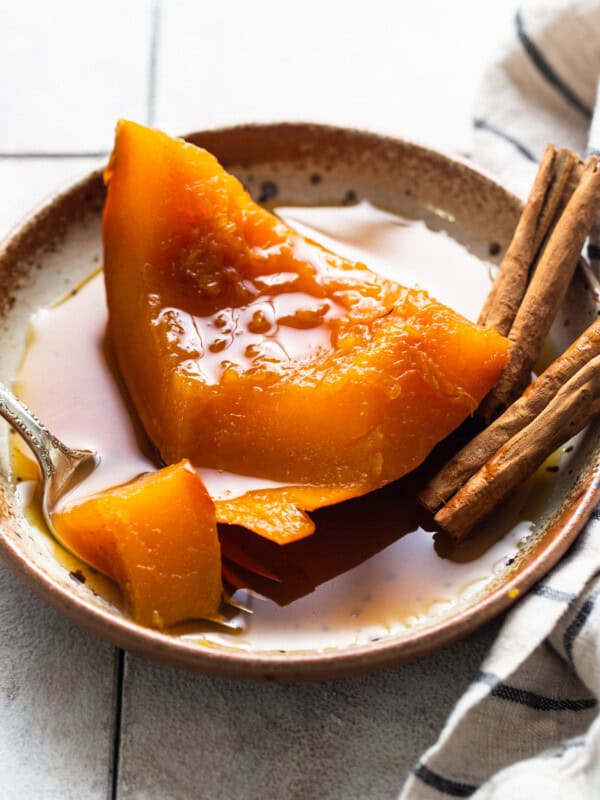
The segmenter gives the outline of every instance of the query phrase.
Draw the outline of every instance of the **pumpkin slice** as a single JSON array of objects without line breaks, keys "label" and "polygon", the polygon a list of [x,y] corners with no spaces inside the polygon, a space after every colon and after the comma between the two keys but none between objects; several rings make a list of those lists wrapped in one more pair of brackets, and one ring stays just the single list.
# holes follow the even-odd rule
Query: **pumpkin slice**
[{"label": "pumpkin slice", "polygon": [[145,429],[168,464],[185,456],[198,465],[276,480],[290,485],[217,505],[219,520],[240,523],[281,542],[309,534],[313,524],[298,509],[310,509],[368,492],[407,473],[421,463],[434,446],[476,409],[508,359],[507,341],[492,329],[481,329],[418,290],[409,290],[370,271],[365,265],[344,259],[306,239],[253,201],[242,185],[205,150],[130,122],[120,122],[107,174],[108,194],[104,217],[104,251],[110,334],[122,374]]},{"label": "pumpkin slice", "polygon": [[67,507],[53,515],[53,522],[63,541],[85,561],[117,582],[120,586],[134,620],[142,625],[163,628],[184,620],[213,617],[220,606],[222,593],[220,548],[217,536],[214,505],[201,480],[188,461],[182,462],[142,476],[130,483],[109,490]]}]

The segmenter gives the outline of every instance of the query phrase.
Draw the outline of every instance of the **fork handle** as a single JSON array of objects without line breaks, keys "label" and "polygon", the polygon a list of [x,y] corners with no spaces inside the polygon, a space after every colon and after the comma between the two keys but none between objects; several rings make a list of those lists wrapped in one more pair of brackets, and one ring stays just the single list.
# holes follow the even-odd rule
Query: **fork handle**
[{"label": "fork handle", "polygon": [[71,461],[69,449],[41,423],[22,401],[17,398],[7,387],[0,383],[0,414],[21,436],[27,443],[35,456],[46,479],[54,477],[59,469]]}]

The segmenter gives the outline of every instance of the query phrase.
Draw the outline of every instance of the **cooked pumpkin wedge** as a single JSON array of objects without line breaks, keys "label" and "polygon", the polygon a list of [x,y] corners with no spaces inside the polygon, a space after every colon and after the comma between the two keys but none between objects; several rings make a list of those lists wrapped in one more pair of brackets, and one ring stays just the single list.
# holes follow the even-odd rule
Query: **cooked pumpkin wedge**
[{"label": "cooked pumpkin wedge", "polygon": [[130,122],[121,121],[106,176],[108,194],[104,217],[104,256],[110,332],[119,366],[144,427],[168,464],[185,456],[198,465],[281,481],[294,487],[218,504],[219,519],[242,524],[284,542],[311,532],[311,522],[297,511],[365,493],[407,473],[423,461],[434,445],[472,413],[495,381],[508,358],[507,341],[492,329],[481,329],[418,290],[409,290],[372,272],[365,265],[344,259],[311,242],[254,202],[238,180],[223,169],[211,154],[193,145]]},{"label": "cooked pumpkin wedge", "polygon": [[211,618],[219,608],[222,594],[220,546],[217,535],[214,505],[201,480],[189,462],[184,460],[179,463],[142,476],[130,483],[116,487],[69,506],[53,515],[53,522],[63,541],[81,558],[119,584],[135,621],[142,625],[163,628],[188,619]]}]

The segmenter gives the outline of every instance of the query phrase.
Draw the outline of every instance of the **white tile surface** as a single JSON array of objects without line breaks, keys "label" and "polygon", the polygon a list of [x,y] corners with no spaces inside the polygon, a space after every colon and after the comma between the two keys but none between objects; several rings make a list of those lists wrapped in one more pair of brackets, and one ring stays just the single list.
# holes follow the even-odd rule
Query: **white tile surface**
[{"label": "white tile surface", "polygon": [[197,797],[206,800],[388,800],[396,796],[407,772],[419,753],[433,741],[458,695],[476,671],[497,627],[491,626],[458,645],[420,661],[366,677],[303,685],[253,684],[211,679],[152,665],[136,657],[129,657],[124,695],[119,796],[122,800],[186,800]]},{"label": "white tile surface", "polygon": [[77,629],[37,599],[0,563],[0,761],[0,797],[4,800],[67,800],[74,798],[105,800],[109,788],[112,745],[113,703],[113,648]]},{"label": "white tile surface", "polygon": [[1,111],[0,152],[47,151],[52,152],[110,150],[115,121],[121,115],[145,121],[147,112],[149,48],[152,4],[149,0],[103,0],[97,4],[73,0],[18,0],[0,0],[0,107]]},{"label": "white tile surface", "polygon": [[350,125],[387,132],[458,151],[469,151],[471,139],[471,108],[483,66],[489,60],[491,48],[512,18],[515,2],[480,3],[476,0],[401,2],[386,0],[321,0],[312,4],[302,0],[227,0],[202,4],[201,14],[194,0],[166,3],[162,14],[158,60],[156,121],[173,133],[249,121],[304,120]]}]

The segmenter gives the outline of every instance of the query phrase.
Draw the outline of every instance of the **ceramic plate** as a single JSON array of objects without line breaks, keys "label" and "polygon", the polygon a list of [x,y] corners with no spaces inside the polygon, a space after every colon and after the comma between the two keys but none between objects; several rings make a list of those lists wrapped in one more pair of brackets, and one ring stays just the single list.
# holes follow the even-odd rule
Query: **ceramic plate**
[{"label": "ceramic plate", "polygon": [[[443,538],[433,536],[402,504],[418,484],[418,475],[387,488],[365,503],[318,512],[317,538],[286,552],[287,564],[273,551],[264,557],[287,575],[282,584],[263,578],[235,595],[255,611],[251,618],[240,612],[238,634],[187,629],[168,635],[137,626],[90,581],[82,582],[45,533],[25,516],[10,479],[10,438],[4,424],[0,432],[0,546],[7,563],[42,598],[84,628],[114,644],[170,664],[218,675],[264,679],[318,679],[366,671],[418,656],[461,638],[508,607],[555,564],[577,535],[600,497],[598,475],[599,427],[589,428],[566,447],[528,483],[474,544],[452,554]],[[335,240],[339,206],[351,214],[371,206],[410,221],[404,227],[417,235],[442,237],[437,264],[426,264],[414,280],[448,303],[481,294],[509,241],[520,211],[520,201],[491,178],[465,162],[404,141],[351,130],[304,124],[280,124],[241,127],[195,134],[187,138],[210,149],[226,167],[239,176],[258,201],[277,206],[293,222],[326,241]],[[30,316],[78,285],[101,264],[101,212],[105,195],[101,175],[96,172],[39,208],[12,233],[0,251],[0,379],[9,385],[18,370]],[[569,343],[599,312],[582,274],[578,273],[548,342],[546,360]],[[228,543],[230,556],[243,541],[234,530]],[[457,252],[462,253],[472,272],[455,269]],[[353,244],[347,216],[341,250]],[[306,208],[322,207],[318,225]],[[354,557],[336,558],[335,550],[355,553]],[[391,216],[388,231],[404,226]],[[399,264],[409,258],[398,251]]]}]

